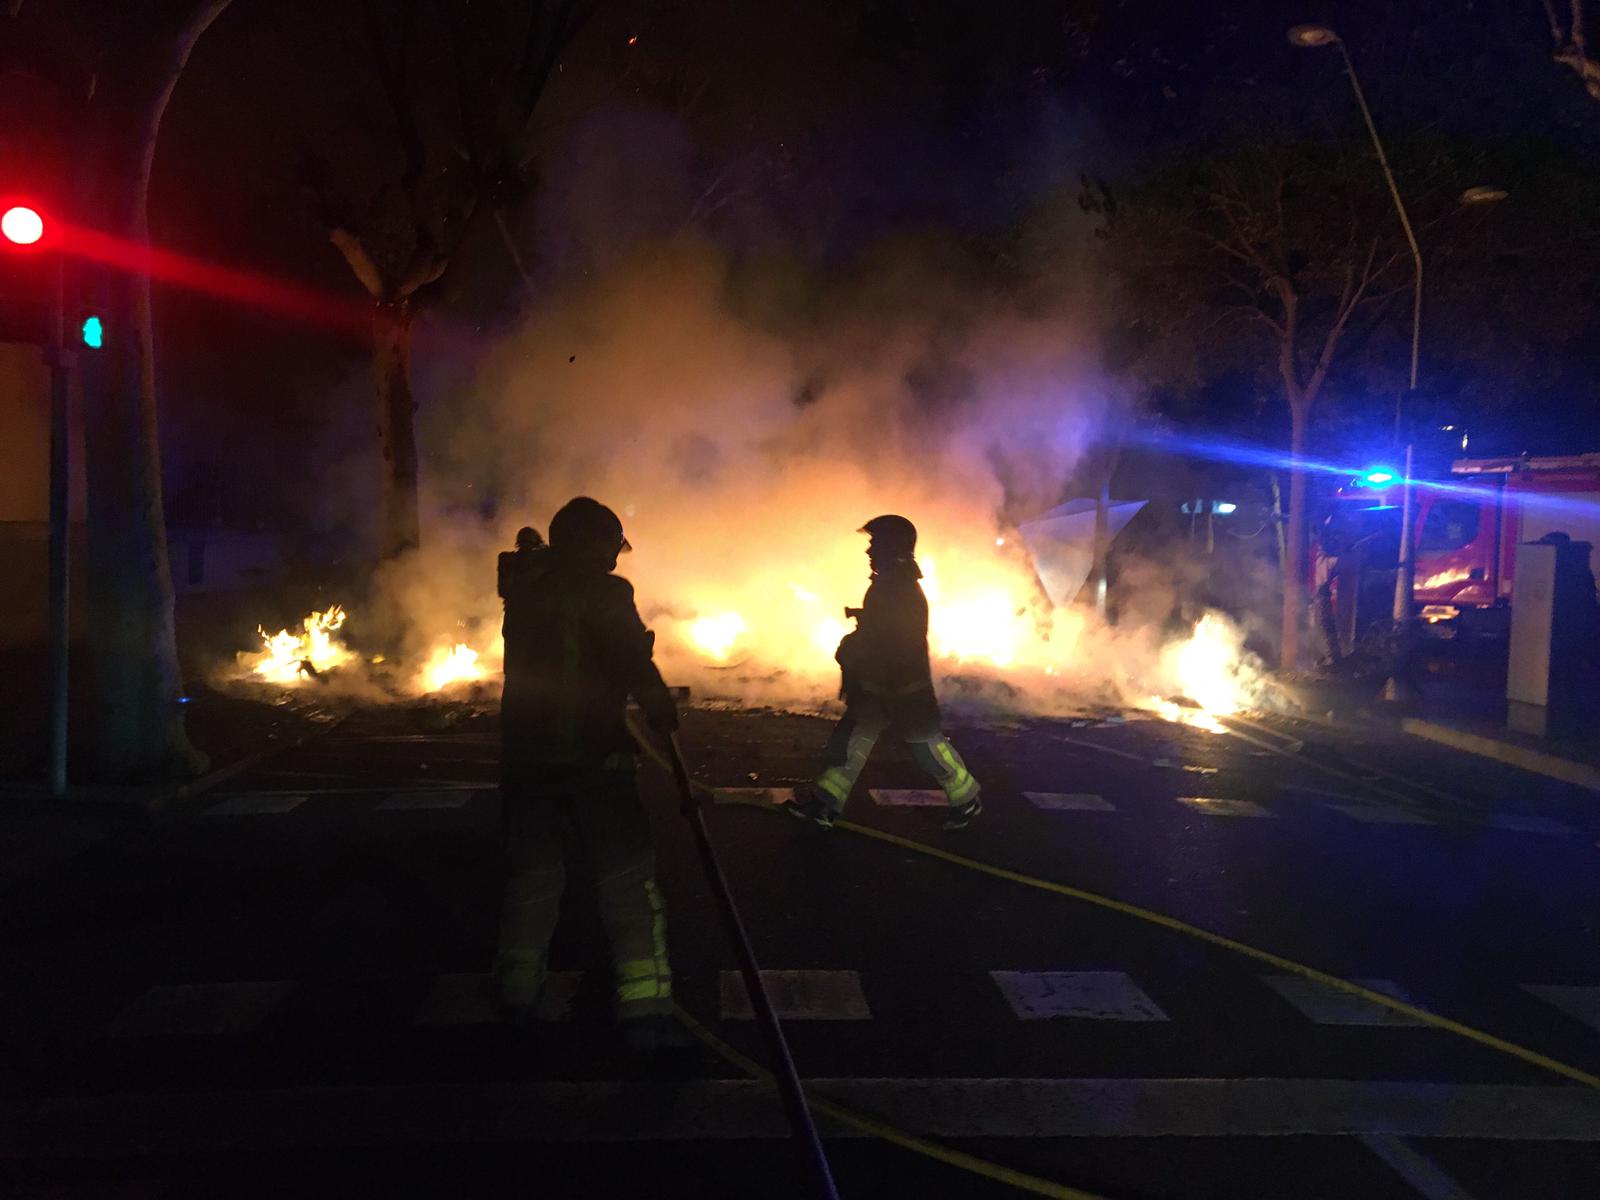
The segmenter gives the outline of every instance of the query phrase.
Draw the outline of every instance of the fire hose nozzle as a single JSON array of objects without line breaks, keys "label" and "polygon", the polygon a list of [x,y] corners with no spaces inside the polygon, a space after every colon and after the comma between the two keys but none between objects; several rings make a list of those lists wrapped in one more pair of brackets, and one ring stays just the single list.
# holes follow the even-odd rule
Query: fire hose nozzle
[{"label": "fire hose nozzle", "polygon": [[864,610],[861,608],[845,606],[844,613],[846,619],[858,620],[862,615]]}]

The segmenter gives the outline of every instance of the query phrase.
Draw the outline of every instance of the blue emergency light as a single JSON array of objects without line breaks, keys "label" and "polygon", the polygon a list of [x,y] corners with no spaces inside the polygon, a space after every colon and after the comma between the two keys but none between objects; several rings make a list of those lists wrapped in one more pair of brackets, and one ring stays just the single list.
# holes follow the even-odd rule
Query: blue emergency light
[{"label": "blue emergency light", "polygon": [[1394,483],[1397,478],[1397,472],[1386,468],[1374,468],[1365,472],[1355,480],[1356,486],[1381,487]]}]

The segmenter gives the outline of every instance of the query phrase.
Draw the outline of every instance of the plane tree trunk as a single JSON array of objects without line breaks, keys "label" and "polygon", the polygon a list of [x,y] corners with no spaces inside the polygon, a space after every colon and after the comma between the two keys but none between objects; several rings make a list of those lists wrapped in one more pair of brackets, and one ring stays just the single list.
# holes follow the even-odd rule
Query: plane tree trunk
[{"label": "plane tree trunk", "polygon": [[[89,528],[89,570],[95,693],[94,722],[98,776],[109,782],[128,783],[189,776],[204,768],[204,757],[189,743],[182,714],[183,686],[177,651],[161,479],[150,281],[147,271],[84,262],[81,266],[104,327],[104,347],[82,354]],[[194,43],[227,6],[228,0],[166,4],[155,18],[128,24],[139,36],[119,42],[97,76],[93,99],[86,112],[88,161],[79,222],[136,248],[148,245],[148,186],[161,119]]]}]

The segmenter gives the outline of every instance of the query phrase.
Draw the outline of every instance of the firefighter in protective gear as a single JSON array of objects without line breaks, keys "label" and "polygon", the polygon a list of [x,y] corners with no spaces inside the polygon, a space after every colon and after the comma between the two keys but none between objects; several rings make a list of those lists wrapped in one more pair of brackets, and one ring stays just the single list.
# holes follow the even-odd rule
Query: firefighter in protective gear
[{"label": "firefighter in protective gear", "polygon": [[650,827],[636,784],[635,745],[624,722],[629,695],[638,702],[652,728],[663,735],[677,728],[677,709],[652,659],[654,636],[641,622],[629,582],[613,574],[619,554],[630,549],[616,514],[593,499],[579,496],[553,517],[542,570],[507,597],[503,709],[503,793],[508,870],[496,969],[502,1011],[510,1024],[530,1022],[546,980],[547,956],[569,867],[593,873],[615,969],[615,1011],[632,1046],[648,1049],[680,1044],[672,1012],[671,979]]},{"label": "firefighter in protective gear", "polygon": [[904,516],[884,515],[871,520],[859,531],[868,534],[872,579],[860,609],[845,610],[857,620],[857,629],[842,640],[835,655],[841,669],[846,712],[829,739],[823,755],[823,770],[809,790],[796,798],[792,813],[827,828],[841,811],[878,738],[888,731],[907,742],[918,765],[940,785],[950,803],[945,829],[963,829],[982,809],[979,785],[941,730],[940,713],[932,682],[927,641],[928,606],[919,582],[921,572],[915,561],[916,529]]},{"label": "firefighter in protective gear", "polygon": [[516,534],[514,551],[499,553],[497,560],[497,590],[502,601],[508,604],[529,582],[540,574],[546,564],[547,547],[538,532],[533,527],[523,527]]}]

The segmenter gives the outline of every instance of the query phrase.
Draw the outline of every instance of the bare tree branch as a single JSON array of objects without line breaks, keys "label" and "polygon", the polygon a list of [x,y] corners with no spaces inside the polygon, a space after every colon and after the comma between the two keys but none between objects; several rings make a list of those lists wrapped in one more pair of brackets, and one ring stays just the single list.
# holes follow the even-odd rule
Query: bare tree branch
[{"label": "bare tree branch", "polygon": [[382,300],[385,296],[386,288],[380,271],[360,239],[354,233],[342,228],[333,228],[328,234],[330,242],[339,250],[355,276],[373,298]]}]

